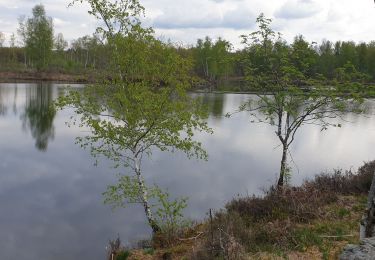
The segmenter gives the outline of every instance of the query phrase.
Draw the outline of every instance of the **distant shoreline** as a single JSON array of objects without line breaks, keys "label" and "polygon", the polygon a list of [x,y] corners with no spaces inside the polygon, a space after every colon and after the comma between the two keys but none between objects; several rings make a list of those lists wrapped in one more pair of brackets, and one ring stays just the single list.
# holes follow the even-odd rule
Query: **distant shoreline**
[{"label": "distant shoreline", "polygon": [[88,75],[79,74],[75,75],[76,74],[70,74],[55,72],[47,72],[25,71],[0,71],[0,82],[4,83],[9,82],[27,82],[44,81],[48,81],[66,83],[90,83],[94,82],[94,78]]}]

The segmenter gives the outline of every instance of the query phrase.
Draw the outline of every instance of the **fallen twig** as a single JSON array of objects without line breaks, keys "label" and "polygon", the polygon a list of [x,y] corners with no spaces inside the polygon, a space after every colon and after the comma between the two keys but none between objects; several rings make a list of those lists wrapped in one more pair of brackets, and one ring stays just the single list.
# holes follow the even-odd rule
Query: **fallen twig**
[{"label": "fallen twig", "polygon": [[199,232],[199,234],[197,236],[189,238],[178,238],[179,241],[185,241],[194,240],[198,238],[203,234],[205,233],[203,232]]},{"label": "fallen twig", "polygon": [[348,237],[352,237],[355,235],[350,234],[348,235],[343,235],[335,236],[321,235],[318,237],[325,238],[335,238]]}]

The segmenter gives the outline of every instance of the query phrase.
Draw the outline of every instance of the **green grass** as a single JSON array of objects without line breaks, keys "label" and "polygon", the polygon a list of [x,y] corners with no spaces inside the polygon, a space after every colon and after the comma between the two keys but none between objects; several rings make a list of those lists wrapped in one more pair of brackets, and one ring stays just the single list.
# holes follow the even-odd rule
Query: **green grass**
[{"label": "green grass", "polygon": [[154,255],[155,251],[153,248],[145,248],[143,251],[144,254],[147,255]]},{"label": "green grass", "polygon": [[116,260],[126,260],[130,257],[131,253],[130,252],[126,250],[127,251],[124,251],[120,253],[116,256]]}]

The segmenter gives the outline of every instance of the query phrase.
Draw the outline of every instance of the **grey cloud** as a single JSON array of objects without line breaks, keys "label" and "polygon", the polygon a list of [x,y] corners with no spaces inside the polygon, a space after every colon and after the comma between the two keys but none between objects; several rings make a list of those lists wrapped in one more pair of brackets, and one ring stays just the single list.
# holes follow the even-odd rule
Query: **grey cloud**
[{"label": "grey cloud", "polygon": [[223,23],[227,25],[226,27],[237,29],[246,29],[251,28],[255,24],[256,16],[255,14],[246,9],[242,9],[238,8],[236,10],[230,11],[225,14],[223,19]]},{"label": "grey cloud", "polygon": [[300,19],[307,18],[313,16],[321,11],[321,7],[315,2],[311,0],[288,0],[282,7],[275,12],[275,17],[277,18],[290,19]]},{"label": "grey cloud", "polygon": [[228,2],[241,2],[244,0],[210,0],[217,3]]},{"label": "grey cloud", "polygon": [[[53,18],[54,21],[55,33],[63,33],[65,37],[69,41],[87,34],[91,34],[94,32],[98,22],[91,16],[87,14],[87,7],[84,5],[78,4],[74,7],[68,8],[69,1],[63,0],[56,0],[54,1],[43,1],[42,3],[45,7],[47,15]],[[5,3],[0,0],[0,31],[5,32],[9,40],[9,35],[12,33],[16,33],[18,25],[17,18],[23,15],[29,18],[32,14],[32,9],[35,5],[40,3],[40,1],[28,0],[15,0],[11,3]],[[86,27],[82,27],[81,24],[86,24]],[[72,26],[73,23],[76,26]]]},{"label": "grey cloud", "polygon": [[174,29],[195,28],[199,29],[206,28],[221,28],[242,29],[251,28],[253,25],[255,20],[255,16],[250,10],[238,8],[234,10],[230,10],[221,15],[217,13],[211,13],[209,12],[192,15],[189,16],[184,10],[169,10],[164,14],[156,18],[153,22],[154,27],[162,29]]},{"label": "grey cloud", "polygon": [[[238,35],[252,29],[256,15],[263,11],[268,17],[274,17],[273,28],[285,29],[286,33],[292,35],[303,33],[308,39],[317,40],[325,37],[333,40],[348,39],[359,41],[371,41],[371,27],[373,19],[373,5],[372,1],[359,5],[352,1],[322,0],[192,0],[188,1],[164,0],[141,0],[146,9],[147,26],[152,26],[163,35],[166,35],[174,41],[195,42],[196,38],[206,34],[212,37],[224,36],[233,43],[239,40]],[[0,0],[0,31],[4,32],[8,41],[11,34],[17,30],[18,25],[17,18],[22,14],[30,16],[32,7],[40,3],[44,4],[48,15],[55,19],[55,33],[62,32],[68,41],[94,32],[98,22],[87,14],[87,5],[78,4],[71,8],[66,9],[70,0]],[[361,17],[358,20],[352,17]],[[313,18],[311,23],[308,18]]]}]

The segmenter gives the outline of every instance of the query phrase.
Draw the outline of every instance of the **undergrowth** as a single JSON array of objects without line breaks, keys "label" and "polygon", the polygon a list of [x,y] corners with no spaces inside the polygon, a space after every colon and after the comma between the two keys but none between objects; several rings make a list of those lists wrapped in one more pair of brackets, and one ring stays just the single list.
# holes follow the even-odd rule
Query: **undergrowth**
[{"label": "undergrowth", "polygon": [[313,179],[306,181],[299,187],[285,187],[281,189],[272,188],[262,196],[248,196],[234,199],[226,204],[224,209],[215,212],[206,220],[202,223],[186,230],[177,237],[166,247],[161,247],[157,241],[167,234],[158,234],[153,240],[154,250],[152,255],[142,254],[133,259],[289,259],[336,259],[346,244],[358,242],[359,222],[365,208],[367,199],[367,193],[370,187],[375,168],[375,160],[363,165],[357,172],[336,170],[332,173],[325,173],[318,175]]},{"label": "undergrowth", "polygon": [[366,196],[370,187],[375,167],[375,161],[364,164],[356,173],[349,171],[335,170],[332,174],[324,173],[316,176],[313,180],[307,181],[300,187],[285,187],[281,189],[271,188],[263,197],[249,196],[232,200],[226,205],[224,210],[217,212],[213,218],[207,222],[207,233],[206,240],[201,242],[201,248],[195,254],[195,259],[210,259],[214,258],[239,259],[262,252],[270,252],[283,257],[294,250],[303,252],[312,247],[318,248],[322,259],[329,259],[331,250],[341,241],[350,242],[357,242],[358,236],[359,222],[366,203]]}]

